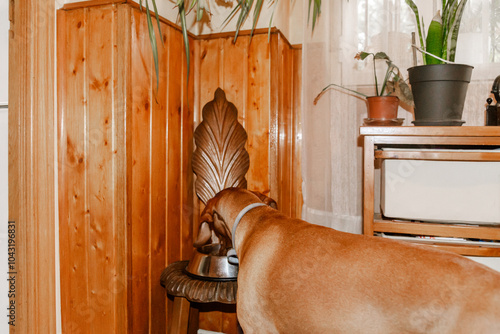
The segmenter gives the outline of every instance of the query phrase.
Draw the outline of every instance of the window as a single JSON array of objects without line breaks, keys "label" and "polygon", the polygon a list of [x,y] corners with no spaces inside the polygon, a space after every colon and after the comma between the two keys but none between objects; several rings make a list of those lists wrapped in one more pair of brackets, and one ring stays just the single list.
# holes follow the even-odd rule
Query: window
[{"label": "window", "polygon": [[[386,52],[406,76],[406,68],[413,66],[411,44],[411,33],[416,30],[414,14],[404,0],[352,0],[343,6],[344,15],[342,47],[349,45],[349,50],[364,50],[373,52],[382,51]],[[500,72],[500,0],[469,0],[464,11],[458,42],[456,62],[474,65],[473,80],[493,80]],[[367,62],[356,62],[352,60],[355,52],[351,55],[344,52],[344,58],[340,60],[346,65],[352,64],[352,71],[343,71],[342,80],[343,84],[372,85],[373,80],[371,64]],[[414,0],[419,7],[420,15],[424,16],[424,30],[426,30],[437,10],[441,8],[441,0]],[[419,62],[421,62],[421,56],[417,55]],[[380,71],[384,70],[382,63]]]}]

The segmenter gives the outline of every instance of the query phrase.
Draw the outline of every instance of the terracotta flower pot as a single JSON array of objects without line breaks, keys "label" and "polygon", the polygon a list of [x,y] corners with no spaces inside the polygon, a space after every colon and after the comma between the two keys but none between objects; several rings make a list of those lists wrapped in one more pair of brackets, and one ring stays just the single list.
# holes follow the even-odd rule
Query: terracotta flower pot
[{"label": "terracotta flower pot", "polygon": [[368,106],[368,119],[387,120],[393,120],[397,118],[398,107],[399,105],[399,101],[398,97],[394,96],[373,96],[367,98]]}]

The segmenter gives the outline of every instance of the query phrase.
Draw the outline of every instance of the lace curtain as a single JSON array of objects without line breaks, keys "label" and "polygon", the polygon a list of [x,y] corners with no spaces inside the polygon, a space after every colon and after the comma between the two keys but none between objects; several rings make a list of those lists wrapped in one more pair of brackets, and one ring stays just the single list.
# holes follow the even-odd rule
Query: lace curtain
[{"label": "lace curtain", "polygon": [[[366,115],[366,105],[364,100],[338,89],[331,89],[319,99],[316,106],[313,102],[318,93],[329,83],[334,83],[369,94],[374,94],[374,82],[371,63],[355,61],[354,57],[357,52],[363,50],[371,52],[385,51],[398,66],[406,79],[406,69],[414,65],[411,48],[411,32],[416,30],[414,17],[404,0],[323,0],[321,18],[312,34],[309,27],[304,27],[303,66],[303,190],[304,197],[303,218],[310,222],[348,232],[361,233],[362,227],[362,144],[358,129]],[[458,44],[456,62],[474,65],[473,77],[468,92],[463,118],[466,122],[464,126],[484,125],[485,102],[495,77],[500,74],[500,0],[469,0],[463,18]],[[416,0],[427,27],[442,1]],[[413,118],[411,107],[404,106],[399,109],[398,117],[405,118],[404,125],[410,125]],[[304,1],[304,15],[307,15],[308,1]],[[384,69],[380,66],[380,76]]]}]

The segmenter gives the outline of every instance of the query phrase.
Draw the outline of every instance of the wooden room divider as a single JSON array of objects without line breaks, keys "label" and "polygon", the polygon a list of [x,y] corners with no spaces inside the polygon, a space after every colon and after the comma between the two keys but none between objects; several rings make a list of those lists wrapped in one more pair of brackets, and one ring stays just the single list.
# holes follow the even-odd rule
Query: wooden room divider
[{"label": "wooden room divider", "polygon": [[[186,86],[186,64],[182,36],[178,27],[164,20],[160,23],[164,39],[159,42],[159,84],[157,88],[145,14],[132,2],[90,2],[68,5],[58,12],[57,44],[57,123],[59,228],[60,248],[62,329],[64,333],[167,333],[171,306],[159,282],[161,272],[171,262],[190,259],[193,250],[192,241],[197,229],[200,205],[194,194],[191,161],[193,149],[193,130],[200,117],[200,106],[212,99],[217,86],[223,88],[240,111],[240,120],[249,135],[250,170],[248,174],[248,187],[268,194],[276,199],[283,211],[293,216],[300,214],[300,105],[300,49],[293,48],[277,30],[273,30],[269,43],[267,30],[258,32],[250,42],[249,33],[242,33],[237,42],[232,44],[233,35],[191,37],[191,76]],[[200,328],[236,334],[236,314],[207,309],[202,316]]]}]

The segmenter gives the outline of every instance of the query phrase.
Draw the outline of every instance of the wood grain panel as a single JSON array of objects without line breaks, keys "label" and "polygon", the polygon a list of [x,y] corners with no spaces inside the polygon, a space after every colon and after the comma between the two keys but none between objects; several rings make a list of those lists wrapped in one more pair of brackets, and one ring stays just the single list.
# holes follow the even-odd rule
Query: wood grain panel
[{"label": "wood grain panel", "polygon": [[179,51],[176,54],[172,53],[168,60],[169,73],[167,110],[168,116],[167,124],[168,142],[168,149],[167,153],[168,161],[168,183],[167,206],[168,235],[167,256],[168,264],[180,258],[181,242],[181,228],[179,211],[181,202],[180,198],[181,184],[180,180],[181,144],[181,116],[183,102],[182,99],[182,78],[185,72],[181,69],[183,64],[181,50],[183,49],[182,42],[182,36],[175,34],[170,34],[170,45],[175,49]]},{"label": "wood grain panel", "polygon": [[[167,141],[166,124],[167,120],[166,111],[167,85],[167,61],[170,49],[162,46],[158,49],[159,65],[159,84],[156,89],[156,75],[153,74],[152,86],[153,98],[152,100],[151,127],[151,216],[150,223],[151,227],[150,236],[151,250],[150,281],[150,292],[151,290],[149,320],[151,333],[166,333],[166,322],[164,321],[166,313],[166,308],[165,297],[162,287],[158,284],[156,278],[161,276],[161,273],[166,266],[166,245],[167,241],[166,228],[166,207],[167,191],[166,187],[167,181]],[[169,27],[162,24],[162,36],[157,32],[156,36],[158,45],[169,45]],[[152,67],[150,71],[155,71]],[[161,319],[161,321],[154,320]]]},{"label": "wood grain panel", "polygon": [[147,333],[149,329],[149,291],[150,275],[149,271],[150,261],[150,160],[150,123],[152,99],[151,92],[152,75],[151,71],[152,61],[147,49],[149,41],[145,16],[137,11],[132,11],[131,63],[134,67],[131,74],[131,79],[133,84],[132,93],[132,152],[131,181],[132,186],[130,206],[131,205],[131,236],[132,242],[131,255],[132,276],[128,278],[131,286],[129,304],[129,332],[134,333]]},{"label": "wood grain panel", "polygon": [[299,218],[301,217],[303,201],[302,192],[302,172],[301,165],[302,133],[302,119],[301,115],[302,91],[302,50],[299,45],[292,50],[293,58],[293,67],[292,71],[293,79],[293,90],[292,94],[293,106],[293,127],[292,144],[293,148],[291,157],[292,161],[292,180],[291,189],[293,194],[292,198],[292,216]]},{"label": "wood grain panel", "polygon": [[128,293],[127,276],[129,276],[129,253],[131,249],[131,226],[127,223],[130,218],[130,212],[127,204],[130,198],[130,182],[127,182],[127,176],[128,166],[132,165],[131,144],[131,127],[126,125],[131,123],[132,105],[128,102],[132,100],[131,83],[130,62],[131,40],[131,8],[127,6],[116,6],[116,24],[122,33],[114,40],[114,44],[119,52],[115,52],[113,56],[114,85],[113,106],[113,135],[114,173],[113,177],[115,230],[114,232],[116,273],[109,285],[111,291],[115,296],[115,333],[126,333],[128,325],[127,297]]},{"label": "wood grain panel", "polygon": [[[59,32],[61,65],[58,70],[60,102],[58,120],[61,129],[57,144],[60,148],[60,214],[68,223],[60,228],[61,245],[62,317],[65,333],[103,332],[158,333],[167,331],[167,304],[164,292],[159,283],[160,274],[167,264],[191,256],[193,235],[193,205],[192,172],[184,170],[190,167],[192,147],[193,113],[188,107],[188,96],[194,98],[193,78],[187,91],[185,85],[186,64],[181,32],[169,24],[162,23],[165,44],[159,43],[160,63],[159,85],[157,89],[145,15],[135,5],[117,4],[102,6],[93,4],[91,8],[79,7],[59,12]],[[81,163],[80,169],[66,166],[70,160]],[[83,143],[80,148],[74,141]]]},{"label": "wood grain panel", "polygon": [[[194,142],[193,138],[194,128],[194,117],[193,104],[195,93],[194,85],[195,75],[195,61],[191,61],[190,66],[190,71],[189,84],[187,90],[183,90],[182,97],[181,130],[182,133],[180,145],[181,157],[181,167],[179,171],[179,175],[181,182],[181,228],[182,232],[181,249],[181,259],[186,260],[191,259],[194,250],[193,245],[194,234],[197,230],[194,225],[195,221],[194,212],[197,212],[194,202],[194,175],[192,172],[192,154],[194,151]],[[183,67],[183,77],[182,87],[186,87],[185,80],[187,73],[187,61],[184,52],[182,52]],[[191,54],[191,59],[195,59],[195,43],[193,39],[189,39]]]},{"label": "wood grain panel", "polygon": [[220,58],[220,39],[213,39],[205,40],[201,39],[198,44],[200,51],[199,69],[197,71],[199,74],[199,92],[197,92],[199,96],[199,119],[195,120],[199,123],[201,119],[202,115],[201,116],[202,109],[205,104],[213,99],[215,91],[218,87],[222,87],[222,81],[220,73],[220,69],[222,65]]},{"label": "wood grain panel", "polygon": [[15,303],[15,326],[10,326],[11,333],[56,333],[56,265],[54,256],[56,249],[55,231],[56,227],[56,195],[55,170],[56,152],[54,146],[56,131],[54,123],[55,99],[54,89],[55,41],[55,1],[27,0],[27,1],[10,1],[9,64],[9,116],[9,221],[14,221],[16,230],[15,241],[15,268],[11,270],[16,278],[16,296],[9,301]]},{"label": "wood grain panel", "polygon": [[[86,136],[87,91],[85,87],[85,30],[87,25],[86,17],[77,12],[67,15],[58,15],[58,24],[66,27],[65,31],[59,34],[57,42],[61,45],[72,45],[71,49],[59,48],[59,73],[72,73],[68,76],[59,75],[59,104],[65,107],[60,109],[58,117],[61,125],[59,129],[59,219],[61,225],[60,232],[61,288],[62,295],[69,295],[73,297],[61,299],[62,307],[67,311],[68,319],[76,319],[89,310],[83,308],[90,306],[88,274],[89,267],[87,250],[88,240],[88,218],[86,192],[86,149],[87,145]],[[67,321],[63,318],[63,330],[69,332],[90,332],[90,320],[78,322],[74,321]],[[92,314],[88,313],[87,318]]]},{"label": "wood grain panel", "polygon": [[[168,79],[167,114],[167,139],[168,143],[166,152],[168,168],[167,175],[167,200],[166,205],[167,209],[166,213],[167,229],[167,265],[180,259],[181,255],[181,233],[180,217],[181,199],[179,198],[181,189],[180,172],[180,165],[181,157],[176,155],[181,154],[181,128],[181,119],[180,115],[182,111],[182,90],[186,86],[183,84],[182,57],[183,48],[181,36],[173,31],[169,31],[169,45],[172,49],[167,60],[167,65],[169,73]],[[172,302],[168,302],[168,312],[171,313],[173,306]]]},{"label": "wood grain panel", "polygon": [[290,47],[283,42],[283,38],[279,35],[278,54],[279,67],[278,72],[279,81],[278,102],[278,168],[278,178],[279,182],[278,187],[279,195],[281,206],[280,210],[284,213],[290,216],[292,215],[291,204],[292,167],[291,163],[292,153],[292,127],[293,113],[291,107],[292,104],[291,95],[293,87],[292,82],[293,74],[292,51]]},{"label": "wood grain panel", "polygon": [[[190,82],[186,91],[186,63],[181,32],[168,23],[162,23],[163,44],[159,44],[160,67],[159,84],[157,88],[145,17],[134,4],[94,5],[89,8],[77,7],[59,12],[60,65],[58,69],[59,85],[58,141],[60,174],[59,183],[60,219],[68,222],[60,229],[61,251],[61,291],[63,328],[68,332],[116,332],[147,333],[165,332],[173,304],[167,301],[158,282],[161,270],[171,262],[190,258],[199,205],[194,199],[191,160],[193,149],[193,128],[200,120],[201,107],[212,98],[217,87],[225,88],[228,98],[239,108],[239,119],[245,126],[249,135],[247,144],[252,167],[248,174],[249,188],[258,190],[277,198],[279,205],[290,214],[301,212],[293,209],[298,197],[295,185],[299,184],[296,159],[299,152],[295,136],[299,129],[297,113],[300,102],[295,95],[300,91],[300,75],[296,53],[278,31],[274,31],[269,44],[266,32],[255,35],[250,42],[249,34],[243,34],[235,45],[228,36],[191,39],[192,63]],[[200,311],[200,324],[202,328],[236,334],[237,321],[234,310],[207,308]]]},{"label": "wood grain panel", "polygon": [[234,43],[234,37],[221,38],[220,43],[222,51],[221,57],[222,79],[222,84],[225,88],[227,100],[240,107],[238,109],[238,121],[245,127],[246,111],[246,103],[247,95],[246,86],[248,74],[248,64],[249,36],[244,37],[239,39]]},{"label": "wood grain panel", "polygon": [[280,141],[279,130],[280,97],[282,93],[280,90],[280,74],[281,70],[280,65],[279,44],[280,34],[272,34],[270,38],[270,54],[269,59],[270,63],[269,90],[270,100],[268,114],[269,112],[269,143],[268,141],[269,151],[268,161],[269,167],[268,173],[269,175],[269,196],[276,200],[279,208],[286,207],[285,203],[282,203],[279,187],[280,168],[279,159],[279,145]]},{"label": "wood grain panel", "polygon": [[249,46],[248,59],[248,81],[246,85],[247,94],[245,127],[248,135],[248,139],[247,146],[250,158],[250,168],[247,174],[248,188],[269,195],[270,191],[269,159],[270,153],[269,149],[270,131],[270,112],[271,98],[270,81],[271,71],[270,54],[271,46],[268,42],[268,37],[265,33],[253,36],[252,42]]},{"label": "wood grain panel", "polygon": [[89,300],[94,316],[90,321],[90,332],[102,331],[111,332],[115,330],[114,317],[114,296],[109,290],[109,285],[116,273],[114,234],[114,226],[116,222],[113,218],[114,194],[113,173],[113,162],[114,158],[112,138],[113,108],[113,56],[114,50],[112,34],[102,34],[102,31],[115,28],[109,24],[115,20],[115,8],[110,6],[102,9],[96,7],[88,9],[86,33],[89,50],[85,58],[87,63],[86,73],[87,77],[87,117],[85,126],[86,146],[87,191],[86,198],[89,212],[88,231],[88,261],[92,264],[88,268]]},{"label": "wood grain panel", "polygon": [[[117,66],[124,63],[123,55],[116,53],[117,48],[129,49],[126,37],[117,41],[115,28],[119,25],[126,32],[127,24],[123,19],[127,14],[127,9],[108,6],[59,13],[59,25],[67,28],[58,32],[60,66],[58,72],[59,111],[58,115],[59,129],[59,193],[60,221],[64,223],[60,228],[62,329],[69,333],[109,331],[124,331],[126,327],[126,247],[126,160],[125,117],[126,103],[115,104],[117,98],[127,101],[125,89],[118,89],[119,85],[127,81],[127,70],[117,71]],[[103,30],[115,32],[111,34],[100,34]]]}]

